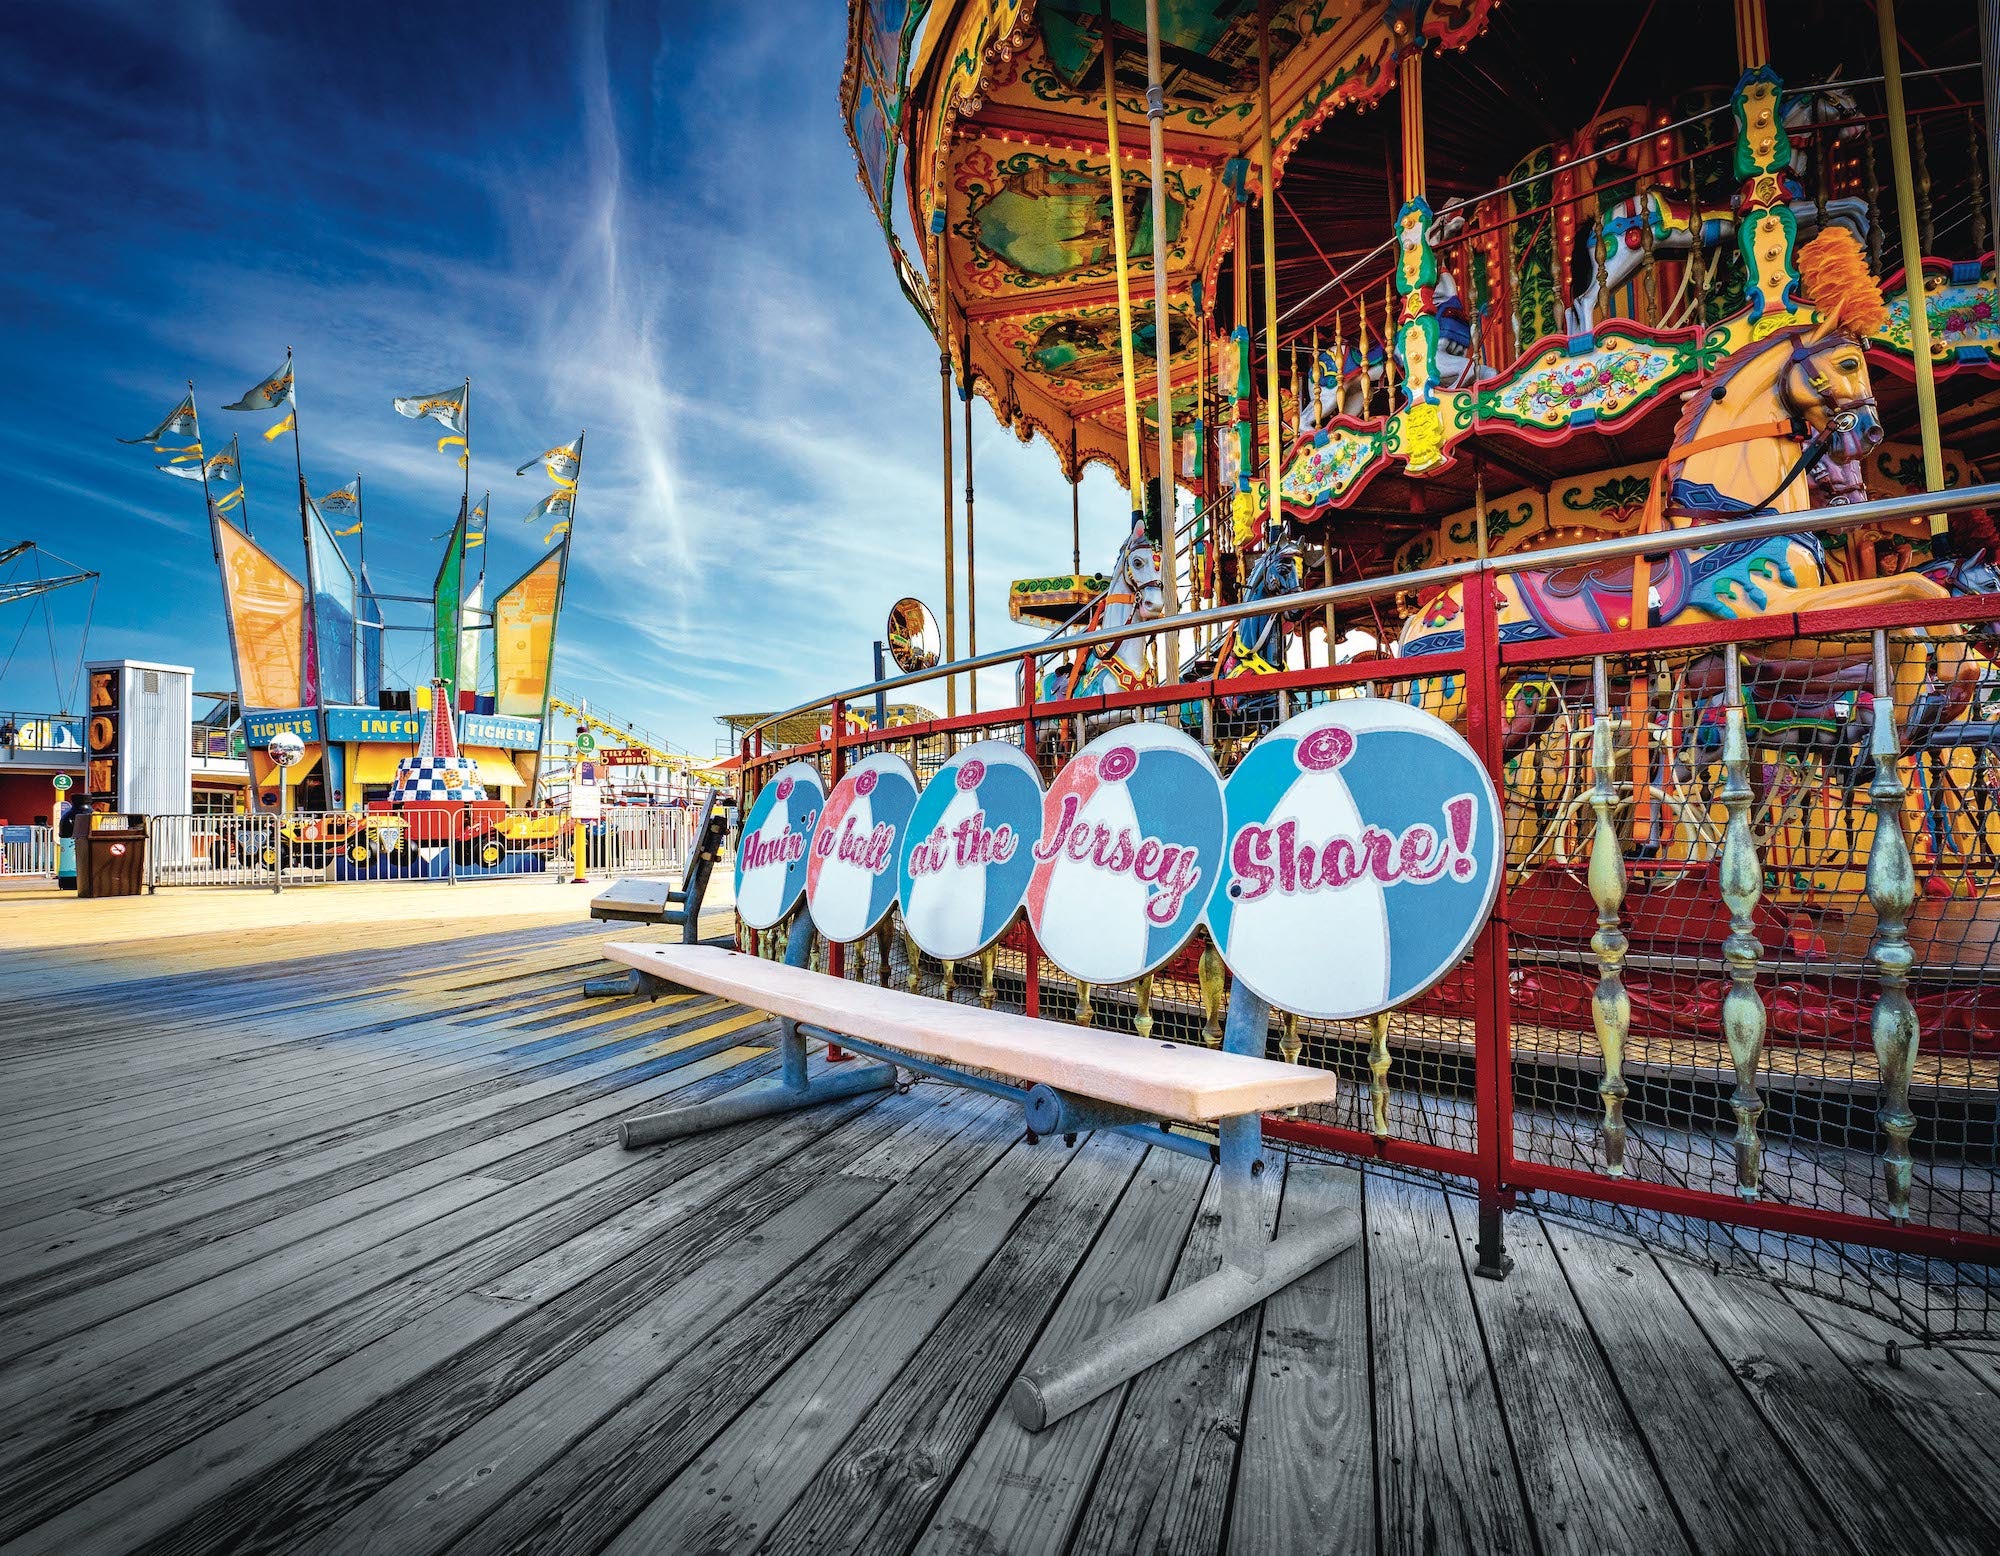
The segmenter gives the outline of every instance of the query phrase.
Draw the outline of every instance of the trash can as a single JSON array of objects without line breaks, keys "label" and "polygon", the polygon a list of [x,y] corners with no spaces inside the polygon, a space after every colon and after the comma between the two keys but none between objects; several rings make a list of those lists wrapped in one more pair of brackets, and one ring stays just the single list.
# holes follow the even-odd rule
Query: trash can
[{"label": "trash can", "polygon": [[79,832],[78,893],[80,897],[100,897],[142,895],[145,889],[145,866],[147,835],[145,828],[118,828]]}]

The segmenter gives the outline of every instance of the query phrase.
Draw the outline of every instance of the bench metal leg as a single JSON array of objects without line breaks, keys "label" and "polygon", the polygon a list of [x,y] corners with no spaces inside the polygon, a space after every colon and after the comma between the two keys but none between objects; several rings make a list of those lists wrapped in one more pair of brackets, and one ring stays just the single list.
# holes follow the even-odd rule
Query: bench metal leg
[{"label": "bench metal leg", "polygon": [[[1040,1431],[1252,1307],[1359,1241],[1359,1209],[1326,1215],[1271,1241],[1264,1227],[1256,1181],[1265,1170],[1259,1117],[1251,1115],[1222,1122],[1220,1149],[1225,1260],[1222,1268],[1017,1378],[1008,1397],[1016,1421],[1031,1431]],[[1266,1004],[1239,981],[1232,994],[1224,1043],[1226,1051],[1263,1055],[1270,1011]]]},{"label": "bench metal leg", "polygon": [[[706,1103],[688,1105],[631,1120],[620,1126],[620,1142],[628,1150],[764,1116],[788,1112],[865,1092],[889,1089],[896,1084],[895,1066],[878,1064],[848,1069],[833,1075],[808,1076],[806,1044],[796,1022],[780,1020],[781,1073],[775,1082],[767,1082]],[[810,919],[802,906],[791,928],[785,963],[802,968],[809,961],[813,931]]]},{"label": "bench metal leg", "polygon": [[639,994],[643,987],[643,977],[637,970],[633,969],[625,973],[609,975],[585,980],[582,986],[582,993],[587,997],[616,997]]}]

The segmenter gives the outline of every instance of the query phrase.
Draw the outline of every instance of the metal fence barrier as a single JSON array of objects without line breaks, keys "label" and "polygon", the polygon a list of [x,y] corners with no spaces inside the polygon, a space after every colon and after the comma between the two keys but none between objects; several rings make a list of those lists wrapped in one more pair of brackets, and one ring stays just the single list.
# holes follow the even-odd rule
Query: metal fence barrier
[{"label": "metal fence barrier", "polygon": [[47,826],[10,825],[0,828],[0,873],[17,876],[54,876],[56,868],[56,839],[53,829]]},{"label": "metal fence barrier", "polygon": [[149,887],[321,885],[395,879],[452,880],[576,873],[575,839],[583,839],[585,873],[660,873],[682,869],[701,820],[701,810],[681,807],[609,807],[600,820],[577,823],[564,811],[542,808],[506,808],[495,805],[451,811],[294,811],[283,814],[156,815],[149,820]]}]

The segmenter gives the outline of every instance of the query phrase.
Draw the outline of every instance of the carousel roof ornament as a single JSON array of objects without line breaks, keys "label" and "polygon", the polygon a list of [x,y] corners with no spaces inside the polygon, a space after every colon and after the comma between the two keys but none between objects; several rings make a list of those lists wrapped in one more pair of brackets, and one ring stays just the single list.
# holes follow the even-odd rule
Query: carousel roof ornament
[{"label": "carousel roof ornament", "polygon": [[[1151,292],[1154,222],[1164,224],[1174,400],[1193,405],[1198,373],[1194,286],[1214,277],[1234,239],[1229,169],[1252,166],[1262,127],[1257,109],[1257,6],[1166,7],[1161,22],[1164,169],[1158,212],[1143,157],[1122,164],[1116,200],[1111,193],[1103,62],[1107,34],[1115,59],[1118,123],[1131,136],[1142,136],[1147,117],[1144,0],[942,0],[853,0],[842,109],[863,184],[904,271],[904,284],[935,329],[941,297],[954,334],[968,333],[974,387],[1017,432],[1042,431],[1070,479],[1093,459],[1111,466],[1130,487],[1114,232],[1123,226],[1133,293]],[[1485,27],[1492,0],[1282,0],[1270,7],[1274,170],[1331,114],[1376,103],[1395,86],[1400,59],[1429,47],[1460,48]],[[891,187],[900,162],[911,232],[921,235],[920,274],[895,241]],[[1157,459],[1157,414],[1149,383],[1139,400],[1147,462]],[[1133,351],[1149,363],[1155,330],[1148,312],[1135,320]]]}]

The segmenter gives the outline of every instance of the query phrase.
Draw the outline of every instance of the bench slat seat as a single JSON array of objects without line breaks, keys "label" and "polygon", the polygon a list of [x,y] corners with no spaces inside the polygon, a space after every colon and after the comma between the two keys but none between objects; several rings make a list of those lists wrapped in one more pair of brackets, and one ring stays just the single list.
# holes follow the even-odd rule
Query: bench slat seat
[{"label": "bench slat seat", "polygon": [[604,956],[649,976],[927,1058],[974,1067],[1124,1107],[1155,1118],[1191,1125],[1334,1100],[1339,1078],[1329,1072],[1254,1056],[1059,1024],[827,976],[720,947],[613,942],[602,947]]}]

